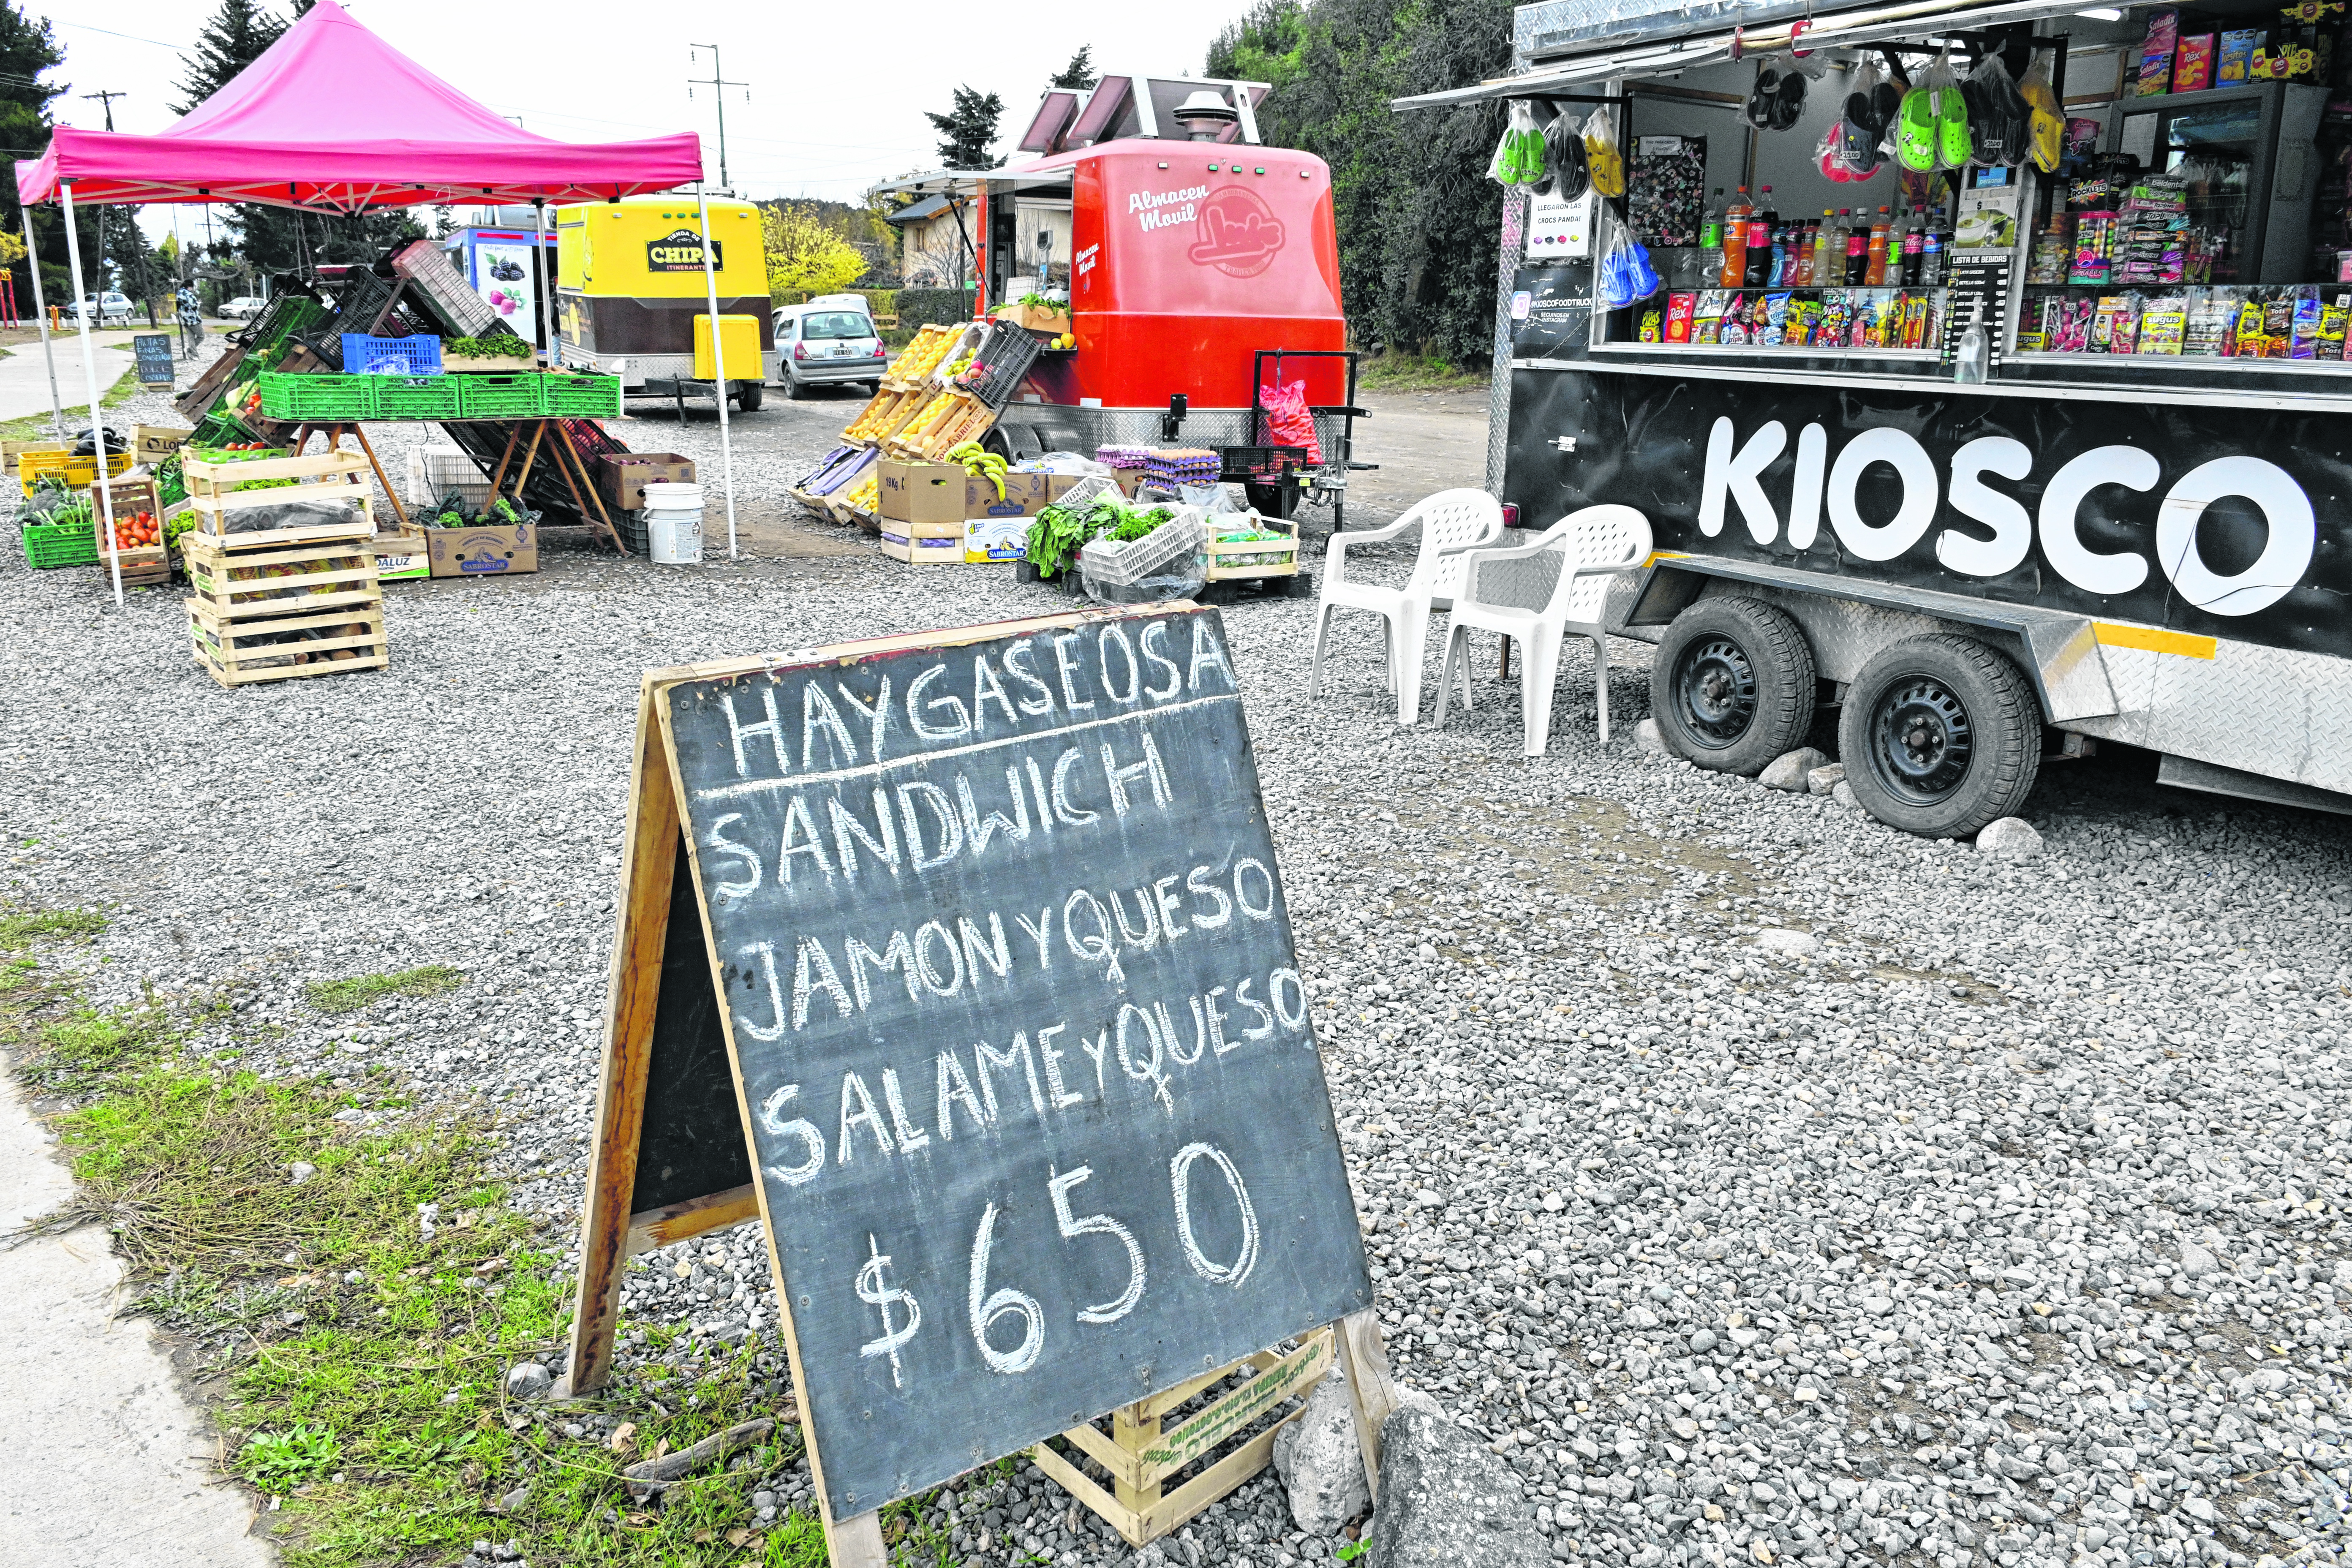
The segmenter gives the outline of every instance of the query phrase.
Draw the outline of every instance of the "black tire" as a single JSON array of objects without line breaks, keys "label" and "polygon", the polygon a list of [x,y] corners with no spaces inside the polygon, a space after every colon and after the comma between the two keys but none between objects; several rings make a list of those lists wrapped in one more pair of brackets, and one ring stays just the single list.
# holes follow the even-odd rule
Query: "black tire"
[{"label": "black tire", "polygon": [[788,401],[802,401],[806,395],[806,387],[793,373],[788,370],[783,373],[782,386],[784,396]]},{"label": "black tire", "polygon": [[1651,672],[1652,711],[1668,748],[1686,761],[1706,769],[1752,776],[1780,756],[1801,744],[1811,724],[1815,700],[1815,663],[1809,645],[1793,617],[1764,601],[1740,597],[1703,597],[1675,617],[1660,645]]},{"label": "black tire", "polygon": [[1962,837],[2021,809],[2037,780],[2042,712],[2028,679],[2007,656],[1972,637],[1944,633],[1910,639],[1883,649],[1867,661],[1848,689],[1840,721],[1840,750],[1856,802],[1881,822],[1923,837]]},{"label": "black tire", "polygon": [[761,383],[738,383],[736,388],[736,401],[738,408],[745,413],[756,411],[763,405],[764,388]]}]

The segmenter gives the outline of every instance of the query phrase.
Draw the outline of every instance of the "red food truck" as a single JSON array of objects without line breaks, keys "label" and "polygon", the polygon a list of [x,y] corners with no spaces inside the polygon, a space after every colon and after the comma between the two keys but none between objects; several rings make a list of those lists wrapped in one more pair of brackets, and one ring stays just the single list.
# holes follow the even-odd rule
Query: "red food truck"
[{"label": "red food truck", "polygon": [[[1332,504],[1337,527],[1350,465],[1355,359],[1347,350],[1329,174],[1323,161],[1302,152],[1260,145],[1254,110],[1269,89],[1264,83],[1107,76],[1090,91],[1048,90],[1007,166],[982,172],[940,171],[884,186],[917,197],[960,247],[955,269],[977,285],[979,313],[1038,294],[1067,304],[1072,347],[1045,349],[986,439],[1012,458],[1113,446],[1216,448],[1226,480],[1251,485],[1253,504],[1288,516],[1298,501]],[[1307,463],[1278,456],[1268,408],[1292,384],[1302,387],[1318,437]]]}]

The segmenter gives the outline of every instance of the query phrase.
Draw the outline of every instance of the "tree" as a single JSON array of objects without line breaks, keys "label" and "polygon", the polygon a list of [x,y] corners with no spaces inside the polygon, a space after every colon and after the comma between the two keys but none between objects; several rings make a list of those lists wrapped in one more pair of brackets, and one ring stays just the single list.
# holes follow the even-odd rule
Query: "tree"
[{"label": "tree", "polygon": [[[63,64],[65,58],[47,19],[31,19],[14,0],[0,0],[0,128],[11,157],[28,160],[37,156],[51,136],[50,103],[68,89],[66,84],[49,85],[37,79],[47,71]],[[64,233],[60,216],[53,209],[39,214],[35,226],[40,260],[52,268],[62,284],[65,256]],[[14,180],[0,181],[0,212],[9,231],[21,236],[25,226]],[[21,257],[6,264],[17,288],[18,310],[29,312],[31,306],[29,263]]]},{"label": "tree", "polygon": [[[184,99],[177,112],[188,113],[230,83],[278,39],[289,24],[258,0],[219,0],[218,7],[199,32],[194,50],[186,58],[180,88]],[[293,211],[250,203],[227,209],[221,216],[231,243],[207,258],[216,263],[241,261],[268,272],[296,268],[306,256],[305,236]],[[296,16],[309,10],[308,0],[296,0]]]},{"label": "tree", "polygon": [[944,167],[954,170],[982,170],[999,166],[1003,160],[991,157],[989,150],[994,141],[1004,104],[996,93],[982,95],[965,85],[955,88],[949,114],[925,113],[942,139],[937,149]]},{"label": "tree", "polygon": [[1505,115],[1499,102],[1399,115],[1387,108],[1393,98],[1466,86],[1507,72],[1510,58],[1512,7],[1509,0],[1262,0],[1213,43],[1205,60],[1208,76],[1267,80],[1275,86],[1255,114],[1267,143],[1298,148],[1322,157],[1331,169],[1343,300],[1356,339],[1437,353],[1458,362],[1483,362],[1492,353],[1503,187],[1483,177]]},{"label": "tree", "polygon": [[1097,85],[1098,76],[1091,58],[1091,45],[1081,47],[1064,68],[1051,79],[1048,85],[1053,89],[1087,89]]},{"label": "tree", "polygon": [[761,206],[762,235],[772,295],[787,290],[804,290],[815,295],[838,291],[866,273],[868,260],[822,215],[805,204],[777,203]]}]

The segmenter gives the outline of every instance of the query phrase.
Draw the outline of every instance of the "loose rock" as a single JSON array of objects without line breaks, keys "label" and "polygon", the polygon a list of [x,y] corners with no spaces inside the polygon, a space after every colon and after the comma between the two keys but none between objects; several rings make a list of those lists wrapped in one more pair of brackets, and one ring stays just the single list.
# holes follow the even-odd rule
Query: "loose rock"
[{"label": "loose rock", "polygon": [[1811,795],[1829,795],[1837,784],[1845,779],[1846,769],[1843,762],[1832,762],[1814,768],[1807,774],[1807,788]]},{"label": "loose rock", "polygon": [[1635,746],[1639,752],[1655,755],[1672,755],[1655,719],[1645,718],[1636,725],[1633,732]]},{"label": "loose rock", "polygon": [[1505,1466],[1446,1417],[1433,1400],[1412,1390],[1382,1425],[1381,1439],[1382,1492],[1365,1565],[1369,1568],[1532,1568],[1550,1561],[1550,1550],[1533,1523],[1516,1479]]},{"label": "loose rock", "polygon": [[1350,1390],[1342,1370],[1334,1364],[1310,1394],[1304,1415],[1276,1434],[1272,1458],[1286,1491],[1292,1519],[1299,1530],[1317,1535],[1330,1534],[1369,1510],[1370,1500],[1354,1421]]},{"label": "loose rock", "polygon": [[538,1400],[547,1395],[552,1385],[552,1377],[546,1367],[535,1362],[521,1362],[509,1368],[505,1380],[506,1393],[511,1400]]},{"label": "loose rock", "polygon": [[1766,787],[1794,793],[1806,793],[1810,788],[1810,775],[1827,762],[1824,753],[1812,747],[1804,747],[1782,754],[1766,766],[1759,777],[1759,783]]},{"label": "loose rock", "polygon": [[1976,847],[1979,853],[2006,859],[2026,859],[2037,857],[2042,853],[2042,840],[2039,832],[2021,817],[2003,817],[1988,825],[1977,835]]}]

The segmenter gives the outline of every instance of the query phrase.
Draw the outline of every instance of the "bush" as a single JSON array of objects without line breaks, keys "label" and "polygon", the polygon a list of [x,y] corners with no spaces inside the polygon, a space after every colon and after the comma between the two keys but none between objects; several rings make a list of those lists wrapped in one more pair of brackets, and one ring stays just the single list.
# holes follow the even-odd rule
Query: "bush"
[{"label": "bush", "polygon": [[951,324],[971,320],[976,309],[977,292],[970,289],[904,289],[895,291],[896,312],[901,328],[909,330],[927,324]]}]

